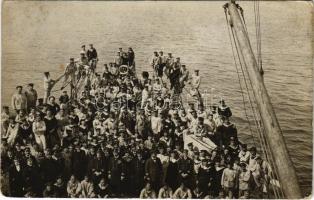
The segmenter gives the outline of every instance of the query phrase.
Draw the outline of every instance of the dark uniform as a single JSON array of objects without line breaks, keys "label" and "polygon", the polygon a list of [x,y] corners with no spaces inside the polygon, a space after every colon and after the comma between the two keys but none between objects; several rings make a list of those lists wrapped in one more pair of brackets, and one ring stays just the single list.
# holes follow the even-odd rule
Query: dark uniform
[{"label": "dark uniform", "polygon": [[156,191],[158,191],[160,187],[161,182],[162,166],[161,162],[159,158],[157,158],[154,160],[151,158],[150,158],[146,161],[145,166],[145,171],[148,176],[149,179],[152,184],[153,189]]},{"label": "dark uniform", "polygon": [[[182,157],[183,158],[179,159],[178,164],[179,180],[182,182],[186,182],[189,188],[192,188],[193,185],[191,184],[193,173],[193,168],[194,164],[193,160],[187,157],[186,159]],[[182,176],[182,172],[183,173],[188,175],[185,177]]]}]

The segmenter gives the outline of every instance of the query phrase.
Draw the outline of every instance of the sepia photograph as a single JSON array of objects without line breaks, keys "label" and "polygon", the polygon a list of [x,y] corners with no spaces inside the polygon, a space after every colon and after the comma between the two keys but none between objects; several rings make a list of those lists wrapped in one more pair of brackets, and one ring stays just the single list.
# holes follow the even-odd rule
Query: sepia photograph
[{"label": "sepia photograph", "polygon": [[1,23],[1,163],[0,181],[2,197],[35,198],[94,198],[201,199],[312,199],[313,141],[313,30],[314,22],[312,1],[235,1],[32,1],[4,0],[2,4]]}]

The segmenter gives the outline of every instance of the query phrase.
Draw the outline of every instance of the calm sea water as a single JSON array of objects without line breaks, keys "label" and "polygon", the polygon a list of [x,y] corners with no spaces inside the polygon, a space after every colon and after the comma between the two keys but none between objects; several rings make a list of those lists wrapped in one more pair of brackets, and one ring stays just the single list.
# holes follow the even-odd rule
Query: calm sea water
[{"label": "calm sea water", "polygon": [[[252,145],[243,109],[242,99],[235,68],[233,62],[232,53],[222,6],[225,2],[68,2],[54,2],[5,2],[3,6],[2,57],[2,105],[10,104],[10,99],[16,85],[22,85],[33,82],[40,95],[43,95],[42,76],[43,71],[51,71],[52,77],[56,77],[62,73],[64,64],[68,61],[69,57],[78,57],[81,45],[93,43],[99,54],[100,61],[99,66],[106,62],[111,62],[118,47],[128,48],[132,46],[136,53],[137,70],[150,70],[149,61],[153,51],[162,50],[180,57],[190,70],[197,68],[201,71],[202,80],[201,89],[214,92],[217,99],[222,96],[233,109],[234,116],[233,120],[238,126],[241,139]],[[266,85],[284,134],[289,151],[297,172],[303,192],[307,194],[311,191],[312,167],[312,72],[313,63],[311,8],[310,3],[302,2],[261,2],[261,21],[263,64],[265,73],[264,77]],[[239,2],[243,8],[253,48],[255,49],[255,33],[253,3],[249,2]]]}]

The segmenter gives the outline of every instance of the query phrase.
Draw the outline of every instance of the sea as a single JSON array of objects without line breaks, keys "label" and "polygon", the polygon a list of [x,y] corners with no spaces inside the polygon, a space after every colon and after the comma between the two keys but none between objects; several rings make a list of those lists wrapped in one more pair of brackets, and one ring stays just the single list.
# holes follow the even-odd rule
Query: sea
[{"label": "sea", "polygon": [[[162,51],[166,54],[170,52],[176,57],[180,57],[192,74],[195,69],[200,69],[201,81],[200,91],[204,93],[208,102],[218,102],[222,97],[231,108],[233,113],[232,121],[238,127],[240,140],[246,142],[250,146],[259,144],[256,132],[250,133],[249,124],[254,128],[252,111],[249,106],[246,89],[241,91],[234,61],[223,6],[226,1],[201,1],[197,2],[187,1],[182,2],[170,1],[122,1],[118,2],[110,1],[99,2],[81,1],[4,1],[2,8],[2,40],[1,105],[11,105],[11,97],[17,85],[25,86],[29,83],[33,83],[40,96],[43,96],[43,72],[47,71],[51,73],[52,78],[56,78],[62,74],[70,57],[78,58],[82,45],[94,44],[99,56],[97,70],[101,71],[104,63],[112,62],[119,46],[126,50],[131,46],[135,52],[136,69],[139,75],[141,71],[151,71],[150,60],[154,51]],[[296,169],[303,195],[310,195],[312,188],[312,160],[313,152],[312,119],[313,75],[313,21],[312,14],[313,6],[310,2],[294,1],[260,1],[260,23],[261,49],[265,83],[284,136],[290,155]],[[244,16],[249,37],[255,54],[257,47],[254,3],[249,1],[238,1],[244,12]],[[244,92],[246,106],[243,105],[242,92]],[[245,107],[248,113],[249,122],[244,112]],[[59,95],[57,90],[54,95]]]}]

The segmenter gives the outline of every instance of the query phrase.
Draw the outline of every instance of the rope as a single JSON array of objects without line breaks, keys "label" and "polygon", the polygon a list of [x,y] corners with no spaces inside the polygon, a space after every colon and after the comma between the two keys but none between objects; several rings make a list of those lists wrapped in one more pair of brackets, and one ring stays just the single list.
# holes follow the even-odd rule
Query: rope
[{"label": "rope", "polygon": [[256,41],[256,45],[257,61],[260,72],[263,74],[262,62],[261,43],[261,38],[260,21],[260,13],[259,4],[259,0],[254,0],[254,7],[255,25],[255,29]]},{"label": "rope", "polygon": [[[231,27],[232,34],[237,52],[241,69],[244,79],[245,84],[248,94],[250,104],[253,114],[254,120],[256,127],[257,132],[259,133],[258,135],[262,146],[262,150],[265,156],[266,156],[266,160],[271,164],[273,169],[274,169],[275,174],[277,174],[276,170],[278,170],[272,166],[274,166],[273,161],[272,155],[267,151],[267,146],[269,145],[265,143],[266,141],[262,134],[260,129],[260,125],[257,122],[257,117],[256,112],[253,106],[250,93],[248,87],[247,81],[245,76],[242,64],[240,57],[239,51],[237,45],[234,34],[233,30]],[[275,196],[278,197],[279,195],[277,191],[277,188],[272,185]],[[252,83],[250,81],[251,85],[252,87]]]},{"label": "rope", "polygon": [[[276,177],[278,177],[278,174],[276,166],[272,163],[274,163],[274,159],[272,154],[269,151],[269,147],[264,136],[264,134],[262,134],[261,126],[257,121],[257,117],[255,109],[253,106],[246,80],[244,72],[240,58],[240,56],[234,34],[233,30],[231,29],[237,52],[239,60],[241,67],[242,72],[244,77],[246,88],[248,92],[249,101],[253,112],[254,122],[255,120],[256,129],[258,132],[260,141],[262,145],[262,150],[264,154],[266,157],[266,159],[272,167],[273,171],[274,172]],[[277,191],[277,187],[275,187],[272,185],[273,186],[273,190],[275,194],[275,196],[279,196],[279,192]],[[279,189],[282,196],[284,196],[282,189],[281,188]],[[253,87],[251,80],[249,78],[250,86]],[[256,98],[254,94],[253,92],[253,96],[256,101]],[[260,111],[259,113],[260,117],[261,117]],[[265,133],[265,130],[262,132]]]},{"label": "rope", "polygon": [[[275,175],[278,179],[278,170],[274,164],[274,159],[272,154],[269,149],[269,146],[265,137],[265,129],[259,124],[261,123],[257,123],[258,125],[257,124],[258,131],[261,137],[262,141],[261,141],[266,150],[268,154],[267,156],[269,161],[269,159],[270,159],[272,163],[269,164],[272,164],[272,168],[274,169]],[[280,190],[282,197],[284,197],[284,194],[281,187]],[[256,117],[256,112],[254,108],[254,110],[253,111],[253,107],[252,108],[253,112],[254,111],[254,115],[255,119]],[[250,85],[252,89],[253,87],[251,80],[249,79]],[[253,96],[255,100],[255,105],[256,103],[256,97],[254,93],[253,92]],[[261,114],[259,109],[258,112],[259,116],[261,119]],[[262,68],[260,68],[260,71],[263,75],[263,71]],[[261,64],[261,57],[259,57],[260,61],[259,61]],[[246,30],[247,30],[246,27],[245,22],[244,25]],[[258,44],[259,42],[259,44],[262,42],[259,40]],[[260,49],[260,45],[259,46],[259,51]],[[261,52],[258,54],[261,55]],[[247,36],[248,38],[248,34],[247,32]],[[260,28],[259,31],[257,32],[260,32]],[[244,73],[243,74],[244,76]]]},{"label": "rope", "polygon": [[63,85],[60,89],[52,90],[51,93],[53,92],[62,91],[66,86],[67,88],[67,85],[72,81],[67,82],[64,86]]},{"label": "rope", "polygon": [[243,92],[243,88],[241,82],[241,81],[237,64],[235,57],[234,49],[232,41],[230,32],[229,21],[227,16],[227,12],[225,8],[225,10],[226,23],[228,30],[228,34],[230,42],[232,49],[233,58],[236,69],[236,71],[238,78],[240,88],[241,92],[242,98],[243,103],[244,111],[247,121],[250,130],[250,134],[254,144],[256,147],[256,143],[254,138],[252,129],[249,118],[247,112],[245,101],[244,93]]}]

